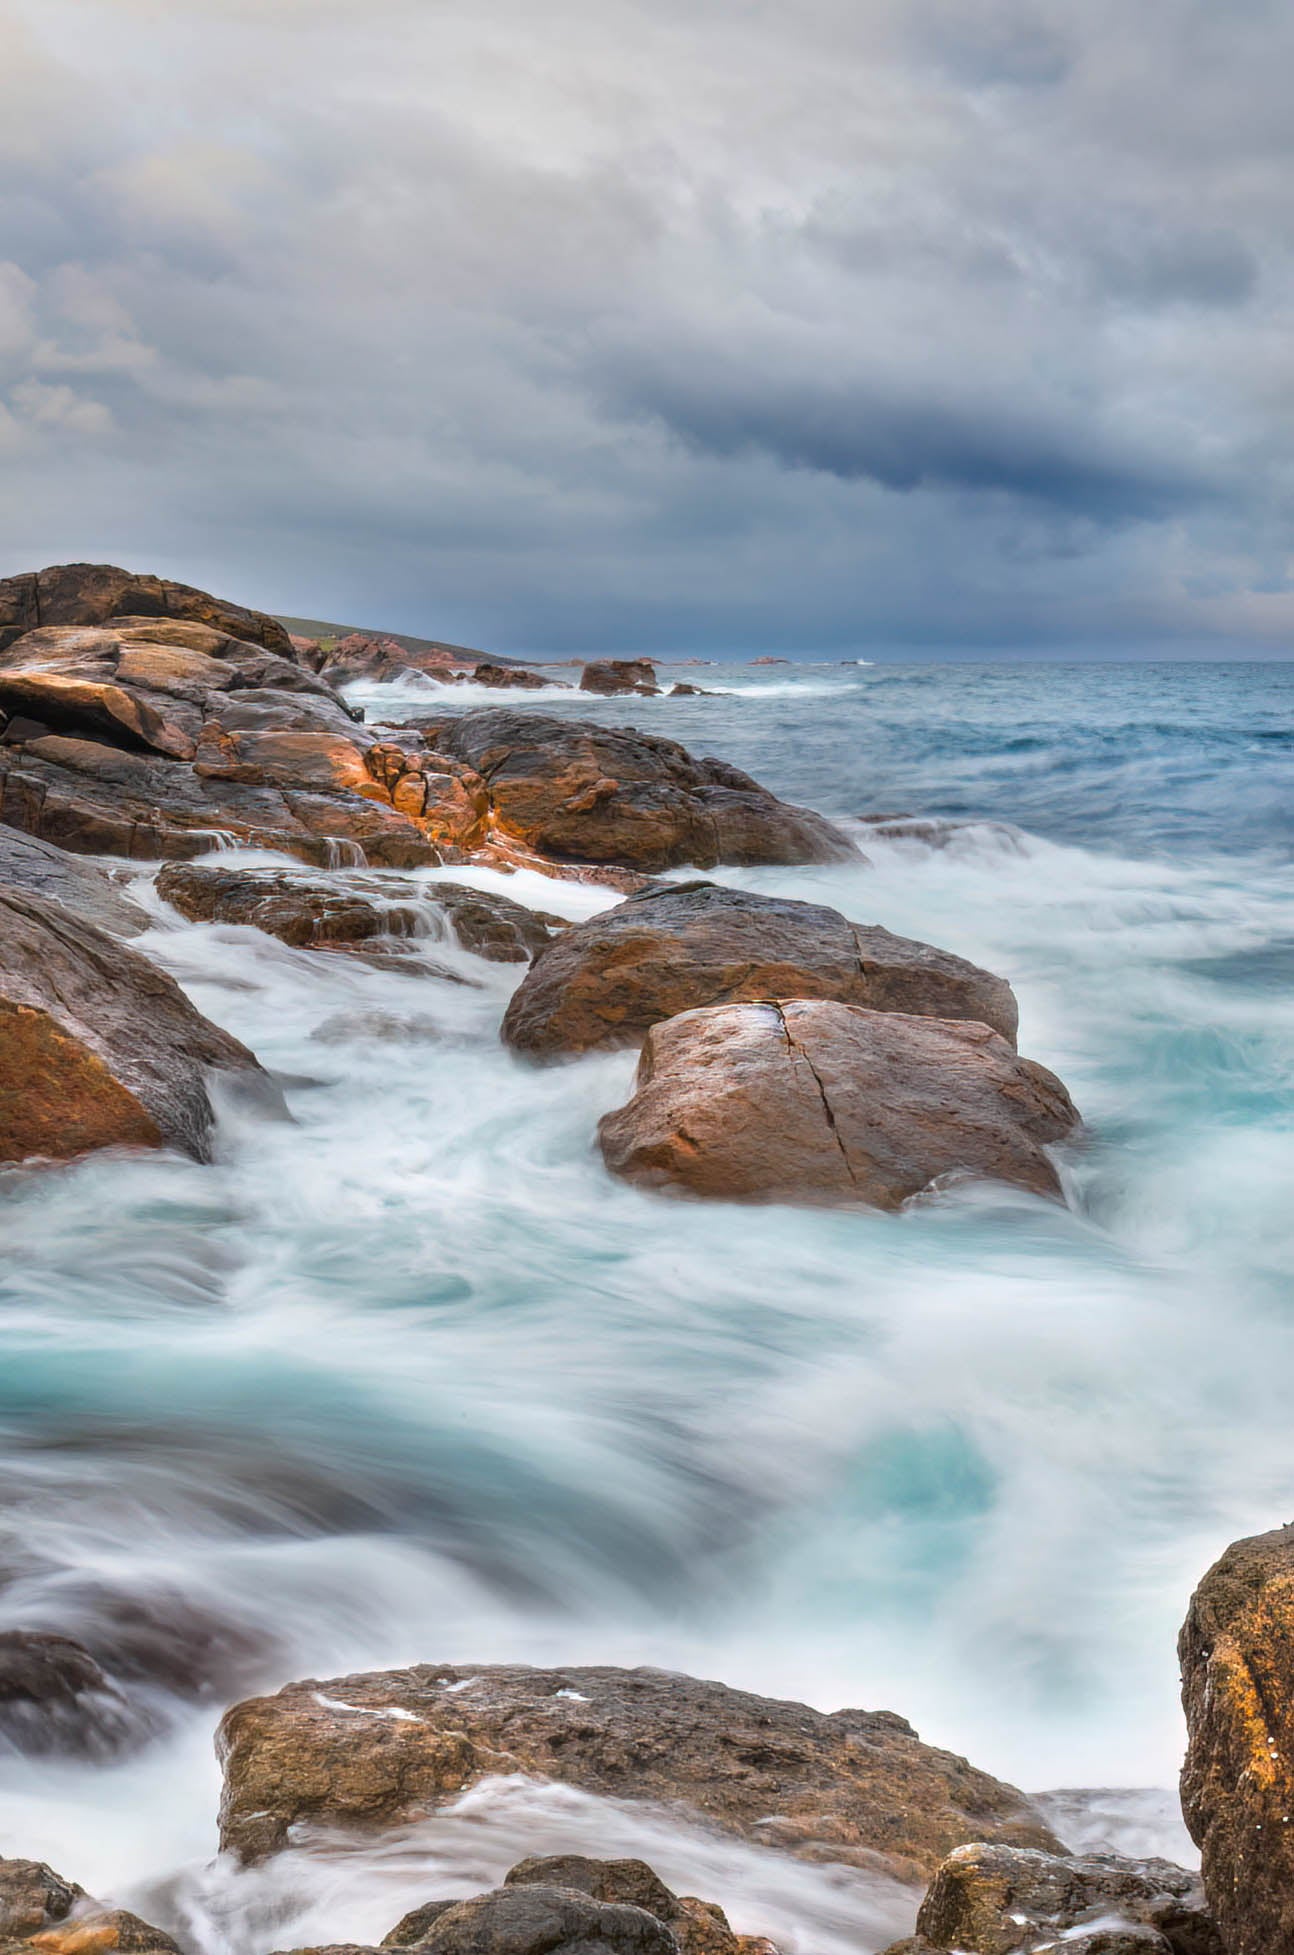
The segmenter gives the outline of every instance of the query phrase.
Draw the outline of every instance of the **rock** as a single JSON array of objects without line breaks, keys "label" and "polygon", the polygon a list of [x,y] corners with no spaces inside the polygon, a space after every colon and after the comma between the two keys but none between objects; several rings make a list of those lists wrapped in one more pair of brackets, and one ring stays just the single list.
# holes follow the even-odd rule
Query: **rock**
[{"label": "rock", "polygon": [[500,689],[543,689],[563,685],[563,683],[520,668],[503,666],[493,662],[482,662],[477,664],[471,676],[471,682],[486,687]]},{"label": "rock", "polygon": [[675,1895],[645,1862],[635,1859],[600,1860],[572,1854],[526,1859],[507,1872],[505,1886],[545,1884],[582,1891],[601,1903],[618,1903],[645,1910],[667,1925],[683,1955],[776,1955],[776,1950],[765,1939],[735,1935],[722,1909],[715,1904]]},{"label": "rock", "polygon": [[676,682],[669,687],[668,697],[714,697],[719,695],[712,690],[703,688],[684,682]]},{"label": "rock", "polygon": [[167,1935],[126,1910],[96,1910],[77,1917],[41,1935],[28,1949],[28,1955],[37,1950],[43,1955],[110,1955],[110,1951],[120,1951],[120,1955],[181,1955],[178,1945]]},{"label": "rock", "polygon": [[0,1939],[25,1939],[65,1920],[75,1906],[86,1899],[84,1890],[76,1884],[65,1881],[45,1863],[19,1858],[0,1858]]},{"label": "rock", "polygon": [[[1088,1944],[1090,1955],[1128,1955],[1157,1948],[1178,1955],[1222,1955],[1222,1946],[1205,1911],[1200,1877],[1161,1858],[1139,1861],[1112,1854],[1063,1856],[1002,1845],[975,1843],[958,1848],[940,1867],[918,1914],[916,1940],[895,1945],[885,1955],[924,1955],[924,1951],[959,1951],[959,1955],[1010,1955],[1063,1945],[1065,1951]],[[1090,1934],[1071,1939],[1070,1932],[1090,1923]]]},{"label": "rock", "polygon": [[131,1715],[128,1705],[86,1649],[72,1639],[51,1632],[0,1631],[0,1736],[12,1749],[29,1754],[64,1752],[106,1756],[142,1733],[142,1720]]},{"label": "rock", "polygon": [[610,1171],[645,1186],[676,1193],[739,1201],[869,1205],[893,1209],[946,1175],[973,1175],[1002,1180],[1042,1195],[1059,1196],[1059,1178],[1043,1148],[1072,1131],[1079,1119],[1059,1079],[1031,1061],[1019,1059],[1004,1039],[983,1024],[872,1011],[831,1002],[718,1005],[683,1013],[648,1031],[632,1099],[599,1123],[598,1140]]},{"label": "rock", "polygon": [[211,1069],[243,1083],[268,1103],[282,1103],[251,1052],[199,1014],[170,976],[87,921],[44,898],[0,887],[0,1031],[4,1060],[0,1083],[0,1161],[37,1157],[64,1159],[107,1145],[172,1146],[200,1160],[209,1159],[212,1110],[205,1077]]},{"label": "rock", "polygon": [[1181,1785],[1183,1814],[1201,1852],[1204,1885],[1229,1955],[1274,1955],[1294,1948],[1294,1525],[1233,1543],[1203,1578],[1191,1601],[1179,1644],[1188,1744]]},{"label": "rock", "polygon": [[321,651],[320,662],[313,667],[335,687],[359,681],[388,683],[406,678],[413,668],[410,656],[398,642],[389,638],[379,638],[360,633],[351,633]]},{"label": "rock", "polygon": [[585,692],[609,696],[630,693],[654,695],[659,691],[653,662],[647,659],[595,661],[584,666],[578,688]]},{"label": "rock", "polygon": [[641,1908],[600,1902],[581,1891],[546,1885],[502,1887],[455,1904],[437,1913],[417,1947],[422,1955],[678,1955],[678,1943],[661,1921]]},{"label": "rock", "polygon": [[1007,982],[949,953],[893,935],[879,926],[858,925],[824,906],[697,882],[664,885],[570,928],[544,950],[511,1002],[502,1028],[505,1041],[537,1059],[640,1042],[653,1024],[703,1005],[774,999],[828,999],[878,1010],[981,1021],[1014,1043],[1017,1005]]},{"label": "rock", "polygon": [[157,891],[191,920],[227,922],[257,927],[296,947],[347,945],[385,936],[416,937],[428,935],[428,924],[442,915],[463,947],[491,961],[524,962],[547,944],[552,930],[542,918],[509,898],[451,883],[412,883],[396,873],[341,871],[315,877],[269,868],[227,868],[216,862],[166,864],[158,875]]},{"label": "rock", "polygon": [[459,1904],[454,1898],[428,1902],[407,1913],[383,1939],[380,1945],[384,1948],[417,1946],[424,1941],[431,1928],[440,1917],[451,1908]]},{"label": "rock", "polygon": [[9,884],[59,902],[65,908],[115,934],[127,937],[141,933],[150,922],[144,911],[117,887],[110,877],[93,864],[50,843],[0,825],[0,884]]},{"label": "rock", "polygon": [[191,620],[291,659],[294,652],[288,632],[273,618],[182,584],[106,565],[68,564],[0,580],[0,650],[25,633],[42,626],[99,625],[124,616]]},{"label": "rock", "polygon": [[559,860],[614,864],[650,872],[681,865],[832,862],[859,860],[852,843],[818,814],[782,803],[744,774],[714,759],[697,760],[679,744],[638,733],[499,707],[470,713],[428,728],[430,743],[470,767],[486,781],[496,827]]},{"label": "rock", "polygon": [[224,1716],[217,1741],[224,1768],[222,1845],[251,1862],[280,1850],[299,1824],[370,1829],[397,1826],[432,1812],[483,1777],[516,1770],[605,1796],[682,1805],[722,1830],[811,1858],[831,1858],[912,1879],[930,1872],[953,1846],[969,1839],[1010,1839],[1054,1849],[1057,1844],[1018,1791],[972,1768],[965,1760],[922,1744],[904,1720],[890,1713],[844,1710],[832,1715],[663,1671],[640,1669],[421,1666],[321,1682],[312,1679],[237,1705]]},{"label": "rock", "polygon": [[339,1045],[365,1043],[423,1045],[444,1043],[449,1035],[440,1022],[426,1014],[405,1015],[380,1011],[337,1012],[319,1024],[310,1034],[312,1040],[327,1045]]}]

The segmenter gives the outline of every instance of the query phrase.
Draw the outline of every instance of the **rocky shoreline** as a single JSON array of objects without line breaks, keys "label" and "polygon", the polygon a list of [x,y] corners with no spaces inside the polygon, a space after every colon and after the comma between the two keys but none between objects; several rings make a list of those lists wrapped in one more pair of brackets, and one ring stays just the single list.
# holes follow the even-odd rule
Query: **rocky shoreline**
[{"label": "rocky shoreline", "polygon": [[[231,1093],[260,1118],[289,1118],[281,1084],[133,944],[149,920],[110,862],[152,865],[156,896],[186,918],[258,929],[299,951],[463,983],[435,955],[435,941],[525,970],[502,1020],[503,1043],[530,1066],[625,1047],[641,1053],[633,1096],[589,1133],[611,1174],[672,1197],[896,1209],[968,1177],[1004,1181],[1045,1200],[1065,1200],[1064,1152],[1083,1130],[1063,1082],[1016,1050],[1017,1009],[1009,984],[959,956],[815,904],[667,876],[671,870],[862,861],[854,835],[777,797],[738,769],[659,737],[504,704],[370,723],[333,683],[396,676],[395,652],[294,641],[277,621],[201,591],[105,566],[72,565],[0,581],[0,1162],[27,1173],[104,1148],[171,1150],[204,1162]],[[911,1886],[916,1932],[889,1955],[1004,1955],[1062,1945],[1077,1955],[1277,1955],[1294,1950],[1294,1531],[1285,1529],[1229,1549],[1195,1595],[1180,1644],[1189,1737],[1182,1801],[1204,1871],[1069,1851],[1020,1791],[929,1745],[890,1711],[822,1712],[655,1670],[436,1666],[301,1682],[233,1706],[220,1724],[222,1848],[253,1864],[315,1831],[381,1832],[431,1815],[484,1779],[513,1773],[671,1811],[776,1852],[868,1870]],[[772,1943],[728,1928],[722,1904],[673,1894],[643,1862],[570,1856],[515,1866],[502,1887],[465,1902],[429,1897],[381,1943],[441,1955],[545,1955],[546,1950],[765,1955]],[[110,1653],[35,1629],[0,1633],[0,1738],[16,1751],[112,1758],[149,1739],[156,1728]],[[1,1938],[15,1951],[173,1950],[172,1939],[29,1860],[0,1861]],[[613,890],[622,900],[576,924],[470,884],[410,879],[408,870],[441,866],[529,871]],[[604,661],[585,669],[580,689],[603,697],[656,691],[649,663]],[[495,690],[554,682],[478,660],[469,678]],[[275,865],[221,862],[228,845],[275,851]]]}]

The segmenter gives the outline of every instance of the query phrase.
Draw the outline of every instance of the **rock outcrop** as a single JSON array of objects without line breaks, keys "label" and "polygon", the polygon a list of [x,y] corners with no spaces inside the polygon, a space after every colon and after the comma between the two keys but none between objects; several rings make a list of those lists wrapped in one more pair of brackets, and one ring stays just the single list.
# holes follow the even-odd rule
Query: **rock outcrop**
[{"label": "rock outcrop", "polygon": [[1285,1955],[1294,1948],[1294,1525],[1234,1543],[1203,1578],[1190,1603],[1179,1646],[1189,1743],[1181,1783],[1183,1814],[1201,1853],[1205,1888],[1229,1955]]},{"label": "rock outcrop", "polygon": [[120,1955],[181,1955],[176,1943],[160,1930],[127,1911],[104,1908],[75,1883],[64,1880],[44,1863],[18,1858],[0,1859],[0,1946],[17,1950],[29,1948],[32,1955],[109,1955],[109,1951],[120,1951]]},{"label": "rock outcrop", "polygon": [[310,1824],[368,1829],[398,1825],[430,1812],[485,1776],[521,1771],[611,1797],[681,1805],[728,1832],[803,1855],[874,1867],[908,1880],[930,1873],[951,1847],[971,1839],[1006,1839],[1054,1849],[1057,1844],[1017,1790],[922,1742],[904,1720],[890,1713],[844,1710],[831,1715],[670,1673],[643,1669],[426,1666],[298,1684],[235,1706],[223,1719],[217,1743],[224,1767],[221,1842],[248,1862],[282,1849],[293,1827]]},{"label": "rock outcrop", "polygon": [[646,658],[635,660],[606,660],[592,662],[584,666],[579,683],[580,691],[607,696],[634,694],[653,696],[659,692],[654,663]]},{"label": "rock outcrop", "polygon": [[165,864],[157,879],[158,892],[192,921],[216,921],[253,926],[297,947],[324,947],[357,943],[387,936],[427,936],[437,919],[443,919],[463,947],[493,962],[525,962],[546,946],[552,933],[552,922],[506,897],[451,883],[416,883],[391,872],[340,870],[317,876],[267,868],[227,867],[217,862]]},{"label": "rock outcrop", "polygon": [[501,665],[492,661],[484,661],[477,664],[470,676],[471,683],[493,689],[539,690],[554,687],[564,687],[564,683],[523,668]]},{"label": "rock outcrop", "polygon": [[649,872],[682,865],[810,863],[859,860],[851,841],[821,816],[783,803],[749,777],[719,760],[695,758],[681,745],[623,728],[612,728],[498,707],[427,725],[428,743],[470,767],[487,782],[494,823],[507,834],[557,860],[598,864],[611,863]]},{"label": "rock outcrop", "polygon": [[884,1955],[1026,1955],[1043,1950],[1079,1951],[1079,1955],[1224,1955],[1216,1928],[1206,1911],[1200,1877],[1161,1858],[1139,1861],[1112,1854],[1065,1856],[979,1842],[956,1850],[938,1871],[919,1912],[916,1935],[892,1946]]},{"label": "rock outcrop", "polygon": [[661,1191],[740,1201],[872,1206],[893,1209],[946,1176],[986,1176],[1050,1197],[1060,1193],[1056,1170],[1044,1149],[1074,1129],[1079,1119],[1061,1082],[1039,1065],[1019,1058],[1001,1036],[983,1024],[872,1011],[832,1002],[792,1001],[715,1006],[683,1013],[649,1030],[631,1100],[599,1123],[600,1150],[612,1173]]},{"label": "rock outcrop", "polygon": [[285,628],[274,618],[180,583],[103,564],[64,564],[0,580],[0,650],[28,632],[47,626],[102,625],[124,617],[191,620],[246,642],[258,644],[290,661],[294,656],[291,638]]},{"label": "rock outcrop", "polygon": [[569,929],[542,954],[515,995],[504,1021],[503,1038],[516,1049],[539,1059],[640,1042],[652,1026],[685,1011],[720,1003],[784,999],[825,999],[885,1011],[979,1021],[1014,1044],[1018,1008],[1007,982],[955,956],[872,925],[856,925],[829,907],[699,883],[665,885]]},{"label": "rock outcrop", "polygon": [[96,865],[40,839],[0,825],[0,885],[11,885],[61,903],[63,907],[117,935],[127,937],[139,934],[149,925],[145,912]]},{"label": "rock outcrop", "polygon": [[219,1071],[273,1105],[279,1098],[249,1050],[201,1016],[170,977],[142,956],[56,903],[9,886],[0,891],[0,1160],[65,1159],[105,1146],[174,1147],[200,1160],[208,1158],[212,1118],[206,1075]]}]

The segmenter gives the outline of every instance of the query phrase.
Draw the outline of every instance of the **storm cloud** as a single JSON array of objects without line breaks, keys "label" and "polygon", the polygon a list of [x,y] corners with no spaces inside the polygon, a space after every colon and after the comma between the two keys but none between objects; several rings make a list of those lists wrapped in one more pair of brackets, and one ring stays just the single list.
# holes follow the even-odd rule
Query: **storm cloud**
[{"label": "storm cloud", "polygon": [[272,609],[428,632],[506,650],[679,649],[931,655],[969,651],[1286,655],[1294,637],[1291,287],[1294,15],[1268,0],[1140,0],[780,0],[486,0],[474,10],[425,0],[0,0],[0,506],[6,571],[73,557],[107,558],[203,583]]}]

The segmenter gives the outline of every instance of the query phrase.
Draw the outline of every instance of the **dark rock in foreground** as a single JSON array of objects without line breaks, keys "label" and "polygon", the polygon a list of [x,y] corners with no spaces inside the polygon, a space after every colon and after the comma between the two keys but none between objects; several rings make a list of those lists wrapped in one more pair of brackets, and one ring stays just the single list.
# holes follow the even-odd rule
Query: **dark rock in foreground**
[{"label": "dark rock in foreground", "polygon": [[315,876],[267,868],[234,868],[206,862],[166,864],[158,875],[157,891],[191,920],[225,922],[256,927],[293,946],[324,948],[355,944],[386,936],[416,937],[429,935],[428,925],[443,916],[464,948],[493,962],[526,962],[549,942],[551,927],[539,915],[506,897],[451,883],[411,883],[399,875],[374,871],[339,870]]},{"label": "dark rock in foreground", "polygon": [[148,916],[97,866],[46,841],[0,825],[0,885],[8,884],[60,903],[67,909],[116,935],[128,937],[141,933],[148,925]]},{"label": "dark rock in foreground", "polygon": [[103,564],[65,564],[0,580],[0,650],[22,635],[45,625],[101,625],[123,616],[193,620],[291,659],[295,656],[288,632],[274,618],[180,583]]},{"label": "dark rock in foreground", "polygon": [[119,1951],[119,1955],[181,1955],[172,1938],[127,1911],[104,1909],[78,1885],[64,1880],[44,1863],[15,1858],[0,1860],[0,1947],[31,1950],[31,1955],[108,1955],[108,1951]]},{"label": "dark rock in foreground", "polygon": [[792,864],[859,860],[851,841],[818,814],[783,803],[748,776],[715,759],[697,759],[677,743],[621,729],[501,708],[483,710],[427,726],[429,742],[474,769],[487,783],[495,821],[507,833],[561,861],[619,864],[649,872],[689,864],[707,868],[720,864]]},{"label": "dark rock in foreground", "polygon": [[512,1868],[505,1877],[505,1886],[545,1884],[586,1893],[599,1902],[625,1905],[645,1911],[667,1925],[682,1955],[777,1955],[771,1944],[762,1938],[735,1935],[723,1910],[717,1904],[674,1894],[646,1862],[636,1859],[600,1860],[581,1855],[569,1854],[528,1858]]},{"label": "dark rock in foreground", "polygon": [[1052,1848],[1057,1844],[1019,1791],[924,1743],[893,1713],[846,1710],[831,1715],[679,1675],[646,1669],[417,1666],[410,1669],[299,1683],[235,1706],[223,1719],[217,1743],[225,1774],[221,1809],[222,1845],[251,1862],[282,1849],[296,1825],[382,1829],[428,1814],[483,1777],[517,1770],[610,1797],[679,1805],[729,1832],[809,1857],[869,1866],[909,1881],[931,1871],[952,1847],[970,1839],[1007,1839]]},{"label": "dark rock in foreground", "polygon": [[943,1177],[971,1175],[1004,1181],[1042,1195],[1058,1196],[1060,1180],[1044,1148],[1074,1130],[1079,1119],[1061,1082],[1039,1065],[1020,1059],[1000,1036],[982,1024],[871,1011],[829,1002],[723,1005],[687,1012],[650,1029],[630,1102],[599,1122],[599,1144],[611,1172],[652,1189],[736,1201],[896,1207]]},{"label": "dark rock in foreground", "polygon": [[1233,1543],[1203,1578],[1192,1599],[1179,1644],[1189,1743],[1181,1783],[1183,1813],[1201,1853],[1205,1888],[1229,1955],[1285,1955],[1294,1948],[1294,1525]]},{"label": "dark rock in foreground", "polygon": [[572,927],[542,953],[512,1000],[503,1024],[503,1038],[516,1049],[540,1058],[641,1042],[651,1026],[685,1011],[712,1004],[775,999],[826,999],[876,1010],[981,1021],[1014,1044],[1018,1008],[1008,983],[958,957],[873,926],[853,924],[832,908],[701,883],[666,885]]},{"label": "dark rock in foreground", "polygon": [[1112,1854],[1064,1857],[1000,1845],[970,1844],[954,1852],[939,1869],[919,1912],[916,1935],[895,1945],[884,1955],[1012,1955],[1057,1949],[1084,1955],[1224,1955],[1217,1929],[1205,1911],[1200,1877],[1161,1858],[1139,1861]]},{"label": "dark rock in foreground", "polygon": [[166,973],[104,932],[51,901],[10,888],[0,888],[0,1161],[39,1157],[65,1159],[106,1145],[173,1146],[201,1160],[208,1158],[212,1111],[205,1077],[210,1069],[241,1081],[269,1104],[279,1098],[251,1052],[200,1014]]}]

